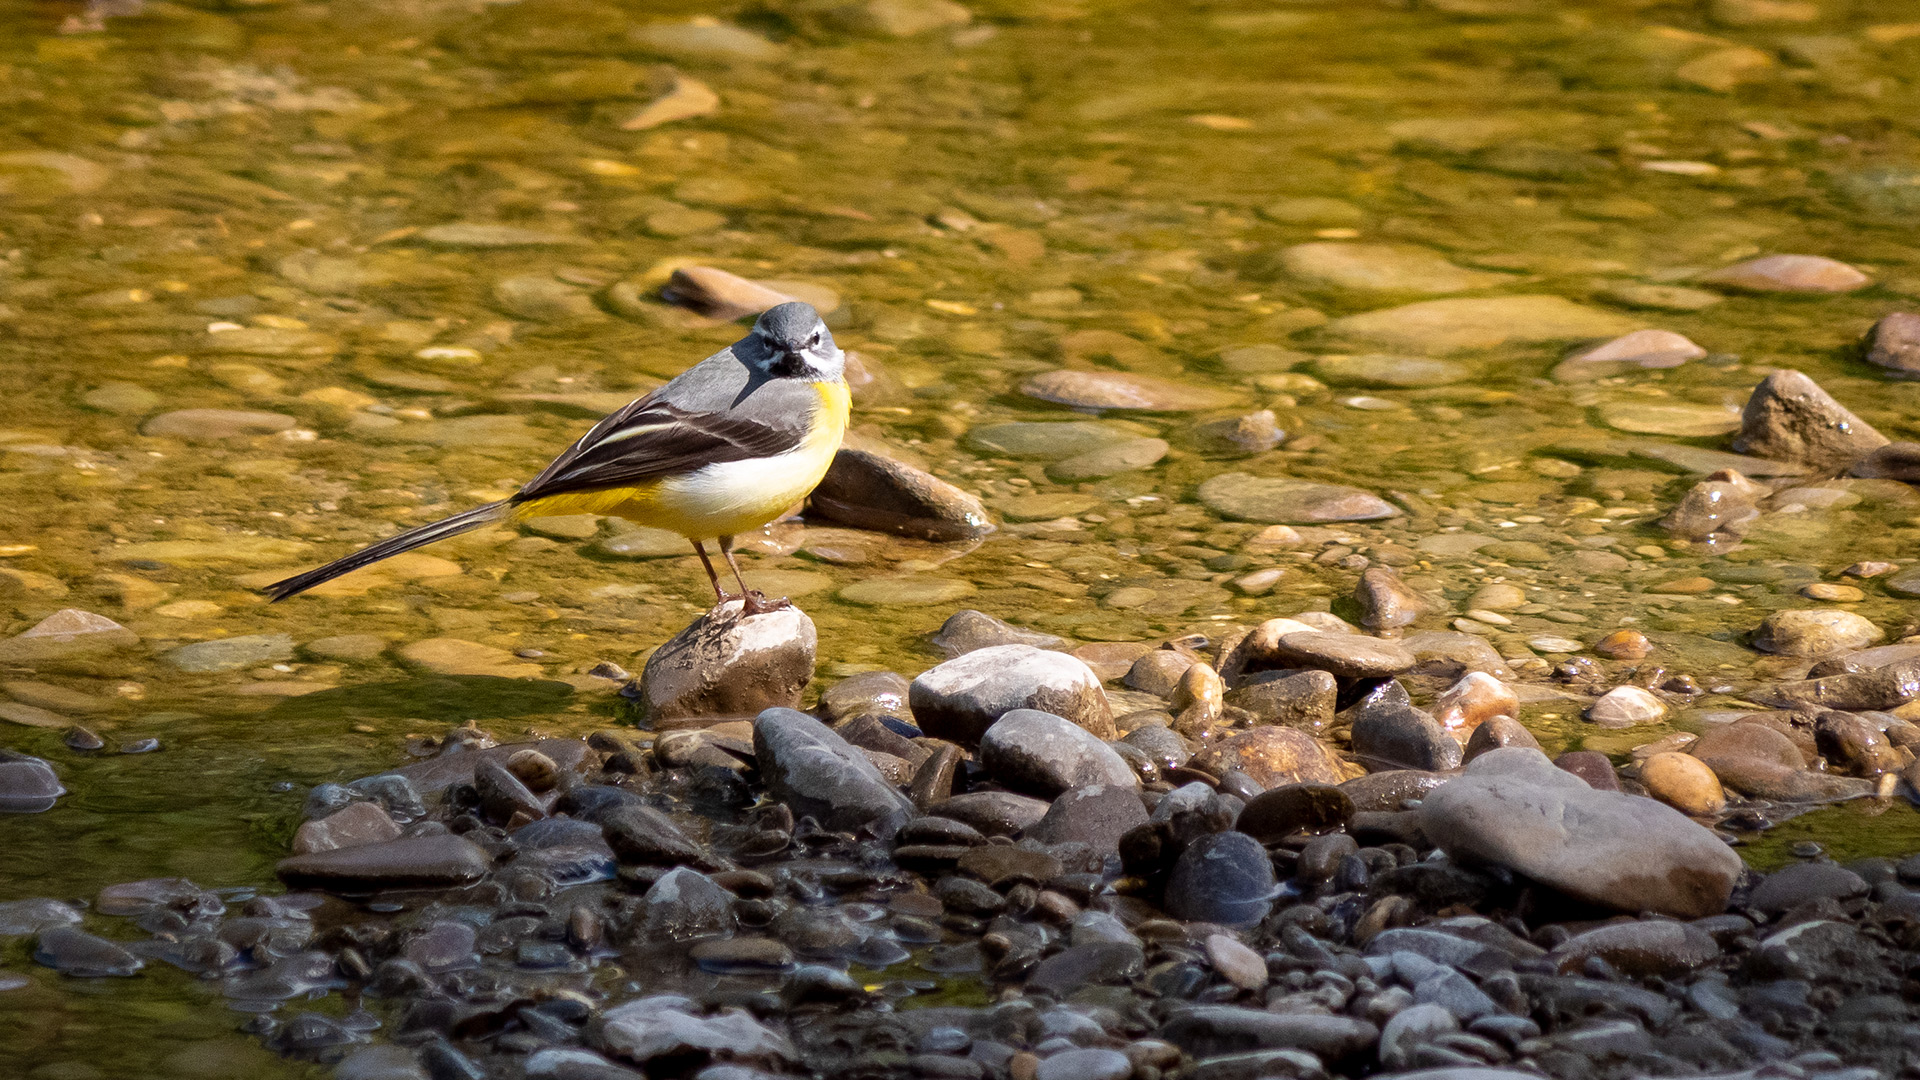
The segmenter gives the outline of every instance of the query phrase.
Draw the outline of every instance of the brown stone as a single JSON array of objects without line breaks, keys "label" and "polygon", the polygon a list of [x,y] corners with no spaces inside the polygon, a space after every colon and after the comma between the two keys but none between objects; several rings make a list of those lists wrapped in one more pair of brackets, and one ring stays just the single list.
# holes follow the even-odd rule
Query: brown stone
[{"label": "brown stone", "polygon": [[1392,630],[1412,623],[1425,610],[1426,602],[1389,567],[1373,566],[1364,571],[1354,593],[1354,598],[1361,611],[1360,624],[1372,630]]},{"label": "brown stone", "polygon": [[1482,672],[1469,672],[1435,699],[1431,712],[1437,721],[1451,731],[1469,731],[1497,716],[1515,717],[1519,710],[1518,697],[1512,689],[1493,676]]},{"label": "brown stone", "polygon": [[794,707],[812,677],[817,639],[813,622],[799,608],[791,606],[762,614],[742,616],[742,600],[733,599],[710,610],[658,648],[648,657],[639,686],[641,705],[650,721],[689,717],[750,716],[775,706]]},{"label": "brown stone", "polygon": [[1650,795],[1691,816],[1709,817],[1719,813],[1725,806],[1725,794],[1719,779],[1707,763],[1689,754],[1668,751],[1650,755],[1640,766],[1639,779]]},{"label": "brown stone", "polygon": [[1882,317],[1867,335],[1866,359],[1900,378],[1920,378],[1920,314],[1908,312],[1895,312]]},{"label": "brown stone", "polygon": [[1260,727],[1216,741],[1195,757],[1193,766],[1216,775],[1237,767],[1265,789],[1293,783],[1338,784],[1348,778],[1334,752],[1311,735],[1298,729],[1269,725]]},{"label": "brown stone", "polygon": [[862,450],[842,447],[809,503],[822,516],[851,526],[924,540],[944,542],[972,539],[991,533],[996,527],[978,498],[920,469]]},{"label": "brown stone", "polygon": [[1804,373],[1785,369],[1768,375],[1755,389],[1742,412],[1742,428],[1733,445],[1736,451],[1766,458],[1825,468],[1845,468],[1890,440],[1837,402]]},{"label": "brown stone", "polygon": [[1468,762],[1491,750],[1516,746],[1539,750],[1541,746],[1535,737],[1518,721],[1509,715],[1495,715],[1474,728],[1464,747],[1463,762]]},{"label": "brown stone", "polygon": [[1609,634],[1594,645],[1593,652],[1608,659],[1630,661],[1644,659],[1652,650],[1652,644],[1642,632],[1630,629],[1622,629]]},{"label": "brown stone", "polygon": [[372,802],[356,802],[326,817],[303,823],[296,832],[291,849],[297,856],[394,840],[401,835],[401,828],[379,804]]}]

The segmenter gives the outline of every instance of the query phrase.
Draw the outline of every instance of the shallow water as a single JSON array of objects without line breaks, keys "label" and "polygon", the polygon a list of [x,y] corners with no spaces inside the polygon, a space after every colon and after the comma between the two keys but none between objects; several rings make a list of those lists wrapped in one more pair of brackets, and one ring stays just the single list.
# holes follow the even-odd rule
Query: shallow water
[{"label": "shallow water", "polygon": [[[1920,495],[1892,483],[1841,485],[1840,506],[1768,517],[1741,549],[1712,557],[1676,548],[1651,524],[1693,480],[1601,440],[1725,447],[1725,439],[1623,433],[1622,406],[1736,407],[1768,368],[1799,367],[1893,439],[1920,433],[1920,385],[1891,382],[1859,360],[1853,342],[1878,316],[1919,299],[1920,27],[1905,0],[1857,0],[1810,24],[1727,26],[1690,4],[1434,0],[1428,3],[982,3],[972,23],[896,39],[839,30],[796,2],[736,10],[662,2],[154,4],[91,32],[79,5],[0,0],[0,487],[9,505],[0,593],[11,635],[64,606],[103,613],[142,637],[112,657],[12,674],[92,695],[84,721],[111,743],[158,737],[157,754],[86,756],[63,748],[59,731],[0,723],[0,745],[49,758],[72,792],[52,813],[8,818],[0,898],[91,895],[107,882],[180,874],[208,887],[270,886],[308,786],[393,765],[412,736],[472,718],[499,735],[584,732],[609,722],[615,699],[581,675],[601,660],[630,668],[708,602],[692,556],[618,557],[565,522],[471,536],[327,594],[266,608],[251,588],[285,571],[509,491],[601,413],[739,335],[651,299],[675,265],[701,264],[837,292],[834,332],[884,377],[856,401],[856,434],[978,493],[1009,522],[979,545],[946,547],[777,528],[746,561],[761,588],[794,595],[820,626],[822,680],[878,666],[914,673],[939,658],[923,636],[961,605],[1082,640],[1143,640],[1323,607],[1351,591],[1355,553],[1390,563],[1455,606],[1487,580],[1521,583],[1535,604],[1492,638],[1513,662],[1543,633],[1590,642],[1622,624],[1648,629],[1663,665],[1710,688],[1693,710],[1724,708],[1787,669],[1743,644],[1767,610],[1816,606],[1795,591],[1860,559],[1901,560],[1920,542]],[[1262,344],[1322,355],[1415,350],[1340,340],[1325,321],[1426,297],[1416,292],[1315,285],[1284,268],[1282,247],[1347,239],[1418,246],[1474,273],[1465,295],[1557,295],[1621,323],[1679,330],[1712,354],[1682,367],[1569,386],[1546,379],[1566,337],[1452,353],[1465,377],[1425,388],[1322,386],[1311,358],[1230,352]],[[0,1055],[37,1079],[301,1074],[234,1033],[240,1019],[171,969],[101,986],[53,976],[10,940],[0,968],[32,979],[0,1008]],[[989,423],[1073,417],[1017,392],[1023,378],[1062,365],[1155,373],[1230,397],[1202,420],[1269,406],[1294,442],[1245,460],[1202,453],[1187,413],[1131,414],[1121,426],[1174,444],[1157,466],[1071,486],[964,438]],[[1227,470],[1349,483],[1391,496],[1403,516],[1314,534],[1301,554],[1238,551],[1257,525],[1228,522],[1194,500],[1197,482]],[[375,646],[187,674],[161,658],[180,643],[267,633],[472,641],[533,655],[542,683],[431,679]],[[1617,302],[1624,286],[1668,284],[1755,254],[1824,254],[1867,270],[1875,285],[1840,297],[1728,296],[1695,312],[1634,309]],[[1904,806],[1802,817],[1755,849],[1813,837],[1846,854],[1905,853],[1916,815]],[[292,418],[286,432],[197,441],[140,432],[154,414],[187,408],[256,409]],[[677,71],[718,91],[719,113],[648,130],[622,130]],[[1667,729],[1596,733],[1550,701],[1527,715],[1549,745],[1625,753]],[[432,225],[511,224],[556,242],[480,249],[434,240]],[[1913,604],[1869,585],[1857,609],[1896,638],[1913,631]],[[772,45],[656,28],[728,16]],[[1286,571],[1270,594],[1236,597],[1225,582],[1269,563]],[[1452,532],[1524,542],[1477,554],[1423,542]],[[839,597],[845,585],[897,577],[883,609]],[[1716,583],[1705,595],[1647,595],[1646,586],[1702,574]]]}]

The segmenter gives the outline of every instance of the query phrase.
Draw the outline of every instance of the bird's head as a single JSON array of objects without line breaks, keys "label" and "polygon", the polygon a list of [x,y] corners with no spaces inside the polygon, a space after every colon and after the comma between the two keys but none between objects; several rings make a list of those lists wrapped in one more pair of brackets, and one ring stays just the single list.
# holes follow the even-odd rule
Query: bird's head
[{"label": "bird's head", "polygon": [[743,359],[775,376],[833,380],[843,377],[844,356],[814,308],[804,302],[790,302],[773,307],[759,316],[746,342],[747,350],[736,346],[736,353],[747,353]]}]

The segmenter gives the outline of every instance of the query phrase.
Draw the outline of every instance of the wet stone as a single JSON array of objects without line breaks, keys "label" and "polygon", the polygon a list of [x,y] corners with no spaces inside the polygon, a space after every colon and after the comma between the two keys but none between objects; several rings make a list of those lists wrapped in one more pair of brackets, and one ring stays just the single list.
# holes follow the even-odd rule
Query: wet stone
[{"label": "wet stone", "polygon": [[754,720],[754,749],[771,795],[792,808],[796,817],[812,816],[830,828],[851,829],[891,820],[895,826],[909,815],[912,806],[862,753],[816,719],[790,709],[769,709]]},{"label": "wet stone", "polygon": [[1169,914],[1184,920],[1210,922],[1233,927],[1250,926],[1265,917],[1277,892],[1272,863],[1258,841],[1242,832],[1222,832],[1199,838],[1182,853],[1167,883],[1164,904]]},{"label": "wet stone", "polygon": [[1443,771],[1459,767],[1462,757],[1462,747],[1458,741],[1425,712],[1400,703],[1384,703],[1377,706],[1358,705],[1351,720],[1352,753],[1374,767],[1407,768],[1425,771]]},{"label": "wet stone", "polygon": [[443,834],[404,837],[386,842],[293,856],[276,865],[276,872],[290,887],[352,892],[409,887],[435,888],[468,884],[485,874],[493,862],[481,848],[458,836]]},{"label": "wet stone", "polygon": [[1741,422],[1739,413],[1729,407],[1702,405],[1668,404],[1636,401],[1606,403],[1598,409],[1601,422],[1619,431],[1697,438],[1720,435],[1739,430]]},{"label": "wet stone", "polygon": [[994,617],[966,608],[949,617],[932,637],[932,643],[946,653],[949,659],[989,647],[1005,645],[1022,645],[1045,650],[1057,649],[1067,643],[1064,638],[1015,626]]},{"label": "wet stone", "polygon": [[138,642],[140,638],[134,632],[106,617],[78,609],[68,608],[55,612],[20,634],[0,642],[0,661],[25,665],[93,656],[126,648]]},{"label": "wet stone", "polygon": [[1027,989],[1062,996],[1083,986],[1118,983],[1139,976],[1145,959],[1139,944],[1110,941],[1094,941],[1071,946],[1042,961],[1028,976]]},{"label": "wet stone", "polygon": [[1888,442],[1883,435],[1842,406],[1803,373],[1789,370],[1771,373],[1755,389],[1743,410],[1740,434],[1733,444],[1736,451],[1761,457],[1825,468],[1843,468]]},{"label": "wet stone", "polygon": [[292,849],[296,856],[398,839],[401,828],[379,804],[371,802],[356,802],[323,818],[303,823],[295,834]]},{"label": "wet stone", "polygon": [[1884,633],[1868,619],[1851,612],[1827,609],[1777,611],[1767,616],[1754,635],[1754,647],[1766,652],[1797,657],[1819,657],[1866,648],[1884,639]]},{"label": "wet stone", "polygon": [[1141,434],[1126,426],[1106,421],[1068,421],[1046,422],[1020,421],[979,427],[967,433],[966,442],[972,449],[994,456],[1047,461],[1066,459],[1127,442]]},{"label": "wet stone", "polygon": [[1620,791],[1620,786],[1608,757],[1597,751],[1571,751],[1560,755],[1553,760],[1556,767],[1581,779],[1590,787],[1598,791]]},{"label": "wet stone", "polygon": [[1639,779],[1649,795],[1693,817],[1711,817],[1725,808],[1726,800],[1720,781],[1711,768],[1698,758],[1688,754],[1667,751],[1651,755],[1640,765]]},{"label": "wet stone", "polygon": [[1084,844],[1098,852],[1117,851],[1121,836],[1148,821],[1148,815],[1133,784],[1124,785],[1094,784],[1073,788],[1055,798],[1043,817],[1026,832],[1030,838],[1049,845],[1072,843]]},{"label": "wet stone", "polygon": [[809,502],[818,514],[854,527],[931,541],[948,542],[977,538],[993,531],[994,525],[978,498],[920,469],[859,449],[841,448]]},{"label": "wet stone", "polygon": [[1920,483],[1920,444],[1902,441],[1888,444],[1872,451],[1853,464],[1848,475],[1860,478],[1897,480],[1906,483]]},{"label": "wet stone", "polygon": [[1623,728],[1656,722],[1667,714],[1667,707],[1649,691],[1636,686],[1619,686],[1601,696],[1587,711],[1587,719],[1598,726],[1606,728]]},{"label": "wet stone", "polygon": [[1234,828],[1253,837],[1262,843],[1273,843],[1302,830],[1321,831],[1342,826],[1354,815],[1354,805],[1350,797],[1337,786],[1309,783],[1281,785],[1266,791],[1248,802],[1238,815]]},{"label": "wet stone", "polygon": [[1767,916],[1776,916],[1806,904],[1824,899],[1846,901],[1865,896],[1869,886],[1860,876],[1841,866],[1824,862],[1807,862],[1790,865],[1766,876],[1749,894],[1748,907]]},{"label": "wet stone", "polygon": [[1360,608],[1360,625],[1377,631],[1395,629],[1413,623],[1426,609],[1426,602],[1389,567],[1370,567],[1362,573],[1353,598]]},{"label": "wet stone", "polygon": [[1591,789],[1585,782],[1558,769],[1538,751],[1510,747],[1483,755],[1467,766],[1464,776],[1428,793],[1420,809],[1421,828],[1455,860],[1502,866],[1594,903],[1631,912],[1653,910],[1690,918],[1722,912],[1742,863],[1714,834],[1654,800]]},{"label": "wet stone", "polygon": [[1510,715],[1497,715],[1474,728],[1464,747],[1463,762],[1469,762],[1487,752],[1505,747],[1516,746],[1539,750],[1541,745],[1529,730]]},{"label": "wet stone", "polygon": [[77,924],[82,920],[82,914],[78,909],[66,903],[50,899],[27,899],[0,903],[0,936],[20,936],[37,934],[52,928]]},{"label": "wet stone", "polygon": [[971,652],[922,673],[910,686],[910,702],[915,719],[928,735],[964,744],[976,744],[994,721],[1016,709],[1034,709],[1060,716],[1103,739],[1117,736],[1105,695],[1092,671],[1081,661],[1068,655],[1017,644],[994,646]]},{"label": "wet stone", "polygon": [[1196,755],[1192,763],[1216,775],[1237,768],[1263,789],[1294,783],[1338,783],[1345,777],[1339,760],[1330,749],[1305,731],[1286,727],[1265,725],[1216,741]]},{"label": "wet stone", "polygon": [[1064,868],[1059,859],[1045,853],[1007,845],[989,844],[969,848],[958,860],[957,869],[981,880],[989,886],[1004,891],[1016,883],[1041,884],[1061,875]]},{"label": "wet stone", "polygon": [[1043,819],[1051,806],[1047,801],[1008,792],[980,791],[957,795],[931,803],[926,809],[927,813],[960,821],[989,836],[1012,836],[1033,828]]},{"label": "wet stone", "polygon": [[1373,1024],[1352,1017],[1301,1013],[1288,1014],[1226,1005],[1194,1005],[1177,1010],[1161,1028],[1161,1036],[1198,1059],[1261,1050],[1288,1048],[1304,1050],[1330,1063],[1339,1063],[1374,1047],[1380,1032]]},{"label": "wet stone", "polygon": [[1053,714],[1030,709],[1017,709],[1002,716],[980,738],[979,759],[993,777],[1010,788],[1049,798],[1090,783],[1129,787],[1138,782],[1134,772],[1110,747],[1081,727]]},{"label": "wet stone", "polygon": [[1254,672],[1225,694],[1225,704],[1248,711],[1261,723],[1320,729],[1333,719],[1337,699],[1338,683],[1331,673],[1318,670],[1295,671],[1280,670]]},{"label": "wet stone", "polygon": [[117,943],[67,926],[58,926],[43,930],[35,940],[33,955],[34,961],[67,975],[81,977],[125,977],[134,975],[145,966],[144,961]]},{"label": "wet stone", "polygon": [[1498,347],[1613,337],[1639,328],[1635,321],[1614,313],[1588,308],[1558,296],[1522,295],[1485,298],[1454,298],[1422,302],[1335,319],[1322,329],[1331,338],[1357,341],[1418,354],[1443,355]]},{"label": "wet stone", "polygon": [[1909,312],[1894,312],[1882,317],[1867,334],[1867,360],[1900,378],[1920,378],[1920,314]]},{"label": "wet stone", "polygon": [[1413,654],[1397,643],[1361,635],[1306,631],[1286,634],[1278,638],[1273,647],[1273,658],[1279,663],[1296,668],[1317,668],[1343,678],[1378,678],[1396,675],[1413,668],[1417,661]]},{"label": "wet stone", "polygon": [[581,243],[579,239],[557,234],[519,227],[484,223],[450,223],[429,227],[416,234],[419,241],[435,246],[464,249],[494,249],[523,247],[562,246]]},{"label": "wet stone", "polygon": [[1738,291],[1766,293],[1806,293],[1825,294],[1850,292],[1870,284],[1870,279],[1855,268],[1839,261],[1820,256],[1786,254],[1769,256],[1748,260],[1702,275],[1694,280],[1700,283]]},{"label": "wet stone", "polygon": [[766,708],[795,706],[813,674],[817,636],[812,620],[795,606],[742,617],[742,601],[734,599],[713,608],[650,654],[641,677],[640,698],[648,718],[655,721],[680,717],[753,715]]},{"label": "wet stone", "polygon": [[1399,516],[1400,510],[1376,496],[1357,488],[1323,484],[1281,477],[1256,477],[1242,473],[1226,473],[1201,483],[1198,496],[1208,507],[1229,518],[1266,524],[1321,524],[1351,521],[1369,521]]},{"label": "wet stone", "polygon": [[181,671],[197,673],[224,672],[289,660],[294,655],[294,643],[287,634],[261,634],[220,639],[181,646],[165,654],[166,661]]},{"label": "wet stone", "polygon": [[694,1005],[686,998],[664,995],[638,999],[612,1008],[602,1016],[598,1043],[607,1051],[642,1067],[658,1059],[700,1061],[716,1057],[776,1065],[796,1059],[795,1051],[787,1038],[752,1018],[746,1011],[736,1008],[726,1009],[712,1016],[697,1016]]},{"label": "wet stone", "polygon": [[1570,355],[1553,369],[1553,377],[1560,382],[1582,382],[1615,376],[1639,369],[1653,370],[1673,368],[1708,355],[1707,351],[1685,337],[1672,331],[1650,329],[1637,331]]},{"label": "wet stone", "polygon": [[1322,356],[1314,363],[1313,372],[1330,386],[1375,389],[1412,389],[1443,386],[1465,381],[1473,372],[1464,365],[1450,361],[1384,354]]},{"label": "wet stone", "polygon": [[1433,251],[1405,245],[1366,244],[1321,242],[1302,244],[1287,248],[1279,253],[1280,264],[1289,275],[1309,287],[1363,292],[1438,295],[1490,287],[1509,281],[1508,275],[1458,268]]},{"label": "wet stone", "polygon": [[193,441],[215,441],[276,434],[295,428],[299,423],[295,417],[274,412],[215,409],[188,409],[159,414],[143,424],[141,430],[144,435],[178,438]]},{"label": "wet stone", "polygon": [[1159,438],[1142,438],[1132,440],[1053,462],[1045,468],[1048,478],[1058,483],[1079,483],[1148,468],[1160,461],[1171,450],[1167,441]]},{"label": "wet stone", "polygon": [[1607,301],[1629,307],[1653,310],[1683,312],[1700,311],[1723,302],[1724,297],[1713,292],[1681,286],[1623,283],[1609,286],[1601,291],[1600,296]]},{"label": "wet stone", "polygon": [[44,760],[9,750],[0,749],[0,813],[36,813],[51,809],[59,796],[67,793],[53,767]]},{"label": "wet stone", "polygon": [[1148,412],[1187,412],[1226,407],[1234,402],[1234,395],[1219,390],[1176,382],[1158,377],[1128,373],[1060,370],[1034,376],[1021,385],[1021,392],[1032,398],[1089,410],[1118,410]]},{"label": "wet stone", "polygon": [[1556,947],[1549,958],[1565,975],[1581,973],[1588,960],[1597,958],[1624,974],[1636,977],[1677,977],[1716,960],[1721,950],[1707,932],[1688,923],[1648,920],[1604,926],[1578,934]]},{"label": "wet stone", "polygon": [[1594,645],[1593,650],[1596,654],[1610,659],[1628,661],[1643,659],[1652,652],[1652,644],[1644,634],[1636,630],[1626,629],[1610,633]]}]

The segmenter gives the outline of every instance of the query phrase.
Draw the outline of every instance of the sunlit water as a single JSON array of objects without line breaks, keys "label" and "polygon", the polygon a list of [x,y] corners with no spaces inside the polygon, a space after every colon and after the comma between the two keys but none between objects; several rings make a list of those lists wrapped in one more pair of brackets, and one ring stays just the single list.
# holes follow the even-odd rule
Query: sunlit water
[{"label": "sunlit water", "polygon": [[[1830,1],[1814,23],[1727,26],[1693,4],[1439,0],[1428,3],[984,3],[973,20],[900,39],[851,33],[798,2],[725,9],[662,2],[155,4],[91,33],[78,5],[0,0],[0,470],[8,634],[68,606],[113,617],[142,640],[109,658],[15,674],[98,698],[81,720],[114,743],[157,736],[160,753],[86,756],[65,749],[59,729],[0,724],[0,744],[49,758],[72,792],[52,813],[1,819],[0,897],[88,897],[112,881],[180,874],[208,887],[270,886],[308,786],[393,765],[414,735],[474,718],[499,735],[584,732],[610,722],[614,699],[579,676],[603,659],[629,667],[708,603],[692,556],[621,557],[561,526],[472,536],[341,589],[267,608],[252,588],[287,570],[509,491],[601,413],[739,335],[653,299],[675,265],[707,264],[841,298],[829,322],[883,379],[856,400],[857,436],[979,493],[1009,524],[976,547],[916,544],[782,527],[746,561],[761,587],[796,597],[819,624],[822,680],[878,666],[914,673],[938,659],[924,636],[961,605],[1082,640],[1143,640],[1328,606],[1355,578],[1320,542],[1346,539],[1456,604],[1487,580],[1521,583],[1535,604],[1494,640],[1516,662],[1541,633],[1592,641],[1621,624],[1647,629],[1666,667],[1725,690],[1695,703],[1713,709],[1784,670],[1742,643],[1767,610],[1810,605],[1796,589],[1860,559],[1908,557],[1920,539],[1920,498],[1898,485],[1857,486],[1852,504],[1772,518],[1724,558],[1673,549],[1652,523],[1692,481],[1602,439],[1725,447],[1723,439],[1627,434],[1606,425],[1646,405],[1737,406],[1769,367],[1802,369],[1892,438],[1914,436],[1920,386],[1890,382],[1859,361],[1853,343],[1878,316],[1920,297],[1920,26],[1905,0]],[[1678,369],[1566,386],[1544,378],[1566,347],[1552,341],[1453,354],[1466,377],[1429,388],[1323,387],[1310,357],[1221,353],[1266,344],[1317,355],[1400,350],[1342,344],[1319,325],[1422,294],[1309,285],[1283,269],[1282,247],[1347,239],[1412,245],[1474,273],[1465,295],[1558,295],[1623,322],[1682,331],[1712,354]],[[0,1072],[43,1079],[303,1075],[255,1046],[206,985],[156,964],[135,981],[77,982],[33,966],[17,939],[0,948],[0,970],[33,980],[0,998]],[[1027,374],[1062,365],[1155,373],[1230,396],[1201,420],[1270,406],[1294,443],[1241,461],[1201,453],[1187,414],[1136,414],[1123,424],[1174,443],[1161,464],[1072,487],[964,439],[984,424],[1072,416],[1016,392]],[[428,679],[389,654],[315,656],[189,675],[159,658],[184,642],[261,633],[471,641],[535,655],[541,684]],[[1237,553],[1257,525],[1227,522],[1193,500],[1197,482],[1227,470],[1347,483],[1394,496],[1402,517],[1313,535],[1305,556]],[[1621,296],[1773,251],[1831,255],[1869,272],[1871,289],[1818,299],[1732,296],[1695,311],[1631,309]],[[1907,852],[1914,812],[1900,805],[1875,816],[1831,812],[1791,826],[1850,855]],[[194,441],[140,432],[152,415],[185,408],[254,409],[293,418],[288,432]],[[622,128],[680,72],[719,93],[718,113],[642,131]],[[1624,753],[1662,728],[1587,737],[1573,704],[1528,707],[1544,742]],[[556,242],[480,249],[435,243],[425,229],[454,222],[516,225]],[[875,608],[837,596],[848,584],[899,576],[922,603]],[[1897,637],[1912,630],[1912,605],[1874,590],[1855,608]],[[1448,529],[1522,543],[1475,555],[1419,548]],[[1269,563],[1287,571],[1271,594],[1239,598],[1224,583]],[[1710,593],[1651,596],[1646,585],[1705,574]],[[743,43],[686,20],[723,17],[759,36]]]}]

